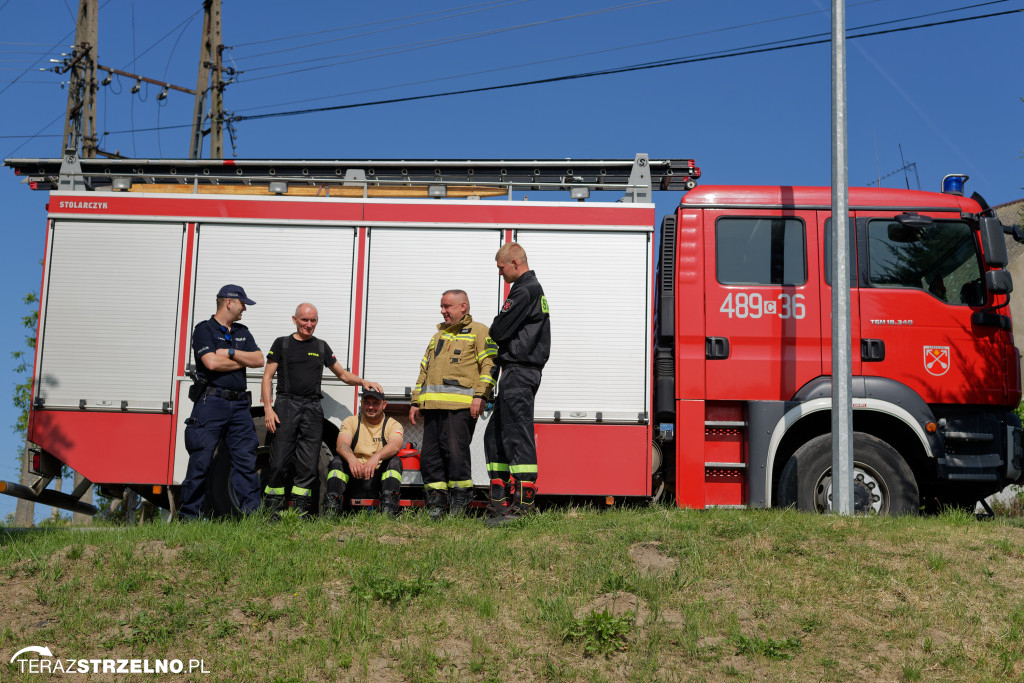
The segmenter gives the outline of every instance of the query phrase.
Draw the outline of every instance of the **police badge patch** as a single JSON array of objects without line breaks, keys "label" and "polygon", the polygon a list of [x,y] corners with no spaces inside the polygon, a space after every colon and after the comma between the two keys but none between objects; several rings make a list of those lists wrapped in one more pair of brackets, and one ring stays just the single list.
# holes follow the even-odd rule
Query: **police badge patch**
[{"label": "police badge patch", "polygon": [[501,308],[501,312],[507,312],[511,309],[513,305],[513,301],[511,298],[507,298],[503,304]]}]

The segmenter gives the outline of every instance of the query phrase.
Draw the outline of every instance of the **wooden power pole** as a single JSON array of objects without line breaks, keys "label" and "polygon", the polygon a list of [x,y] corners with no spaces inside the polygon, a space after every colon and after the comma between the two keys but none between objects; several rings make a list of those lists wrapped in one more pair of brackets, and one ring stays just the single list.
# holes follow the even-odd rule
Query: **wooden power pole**
[{"label": "wooden power pole", "polygon": [[70,78],[62,150],[74,149],[76,153],[81,143],[81,158],[92,158],[96,156],[98,141],[96,130],[96,96],[98,88],[97,75],[98,11],[99,0],[80,0],[76,23],[75,43],[72,55],[66,60],[64,66],[57,69],[58,73],[70,72]]},{"label": "wooden power pole", "polygon": [[201,158],[204,132],[203,125],[206,118],[205,104],[206,92],[210,91],[210,158],[223,159],[223,128],[224,124],[223,91],[225,85],[223,77],[222,58],[223,48],[221,26],[221,0],[204,0],[204,21],[199,60],[191,141],[189,158]]}]

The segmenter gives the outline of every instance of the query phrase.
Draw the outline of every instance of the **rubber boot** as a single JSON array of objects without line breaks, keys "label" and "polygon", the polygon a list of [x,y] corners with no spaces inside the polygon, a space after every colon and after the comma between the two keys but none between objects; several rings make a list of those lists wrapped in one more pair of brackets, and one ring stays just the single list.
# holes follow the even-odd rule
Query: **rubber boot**
[{"label": "rubber boot", "polygon": [[535,510],[536,482],[520,481],[517,488],[517,495],[513,504],[504,516],[491,518],[485,521],[490,526],[498,526],[518,521],[533,514]]},{"label": "rubber boot", "polygon": [[492,518],[499,518],[503,517],[507,514],[510,501],[510,483],[498,478],[491,480],[489,494],[490,500],[488,508],[488,515]]},{"label": "rubber boot", "polygon": [[380,498],[380,512],[384,515],[391,517],[398,517],[400,511],[399,492],[395,491],[382,491]]},{"label": "rubber boot", "polygon": [[341,515],[342,511],[342,496],[336,493],[328,493],[325,495],[324,502],[323,513],[325,517],[336,517]]},{"label": "rubber boot", "polygon": [[292,503],[294,511],[304,520],[310,520],[314,517],[311,513],[311,508],[312,502],[310,496],[293,496]]},{"label": "rubber boot", "polygon": [[266,495],[263,502],[264,508],[268,514],[269,520],[275,522],[280,520],[280,512],[285,506],[285,500],[284,496],[278,495]]},{"label": "rubber boot", "polygon": [[450,505],[449,516],[455,517],[464,515],[473,497],[473,489],[469,488],[454,488],[450,490]]},{"label": "rubber boot", "polygon": [[443,518],[447,509],[447,492],[437,489],[428,489],[426,493],[426,506],[432,521],[437,521]]}]

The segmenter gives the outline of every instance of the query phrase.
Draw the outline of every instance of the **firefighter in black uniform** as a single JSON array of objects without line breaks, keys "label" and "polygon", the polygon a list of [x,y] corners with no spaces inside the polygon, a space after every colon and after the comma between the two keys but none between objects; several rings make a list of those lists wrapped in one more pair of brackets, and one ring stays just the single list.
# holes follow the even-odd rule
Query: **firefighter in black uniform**
[{"label": "firefighter in black uniform", "polygon": [[[265,422],[268,432],[275,434],[271,449],[269,468],[270,474],[265,490],[265,506],[274,519],[285,504],[286,484],[294,463],[294,471],[290,493],[293,510],[303,516],[315,509],[311,501],[312,488],[317,476],[323,424],[321,384],[323,368],[327,368],[346,384],[381,391],[380,385],[357,377],[342,366],[326,342],[313,336],[318,322],[318,310],[310,303],[301,303],[292,318],[296,333],[275,340],[268,354],[262,385],[262,396],[265,409]],[[272,380],[279,370],[276,401],[271,405]]]},{"label": "firefighter in black uniform", "polygon": [[196,381],[189,393],[194,405],[184,433],[185,446],[189,454],[187,473],[181,487],[179,517],[183,521],[199,519],[202,515],[206,489],[206,477],[218,444],[223,438],[232,463],[231,485],[238,496],[241,511],[246,514],[254,512],[259,506],[259,478],[255,470],[258,441],[250,412],[251,394],[246,389],[246,369],[264,366],[264,357],[247,327],[238,322],[247,306],[256,303],[246,296],[244,289],[236,285],[226,285],[217,293],[217,311],[211,318],[196,325],[192,337],[192,349],[198,365]]},{"label": "firefighter in black uniform", "polygon": [[[549,307],[542,288],[534,272],[529,267],[525,252],[519,243],[505,243],[498,251],[495,258],[499,274],[513,286],[490,327],[490,336],[497,345],[497,366],[501,371],[494,410],[485,432],[485,449],[490,485],[490,524],[503,524],[533,512],[537,485],[538,472],[533,422],[534,400],[539,387],[543,368],[549,357],[551,344]],[[510,503],[511,478],[515,480],[515,499]]]}]

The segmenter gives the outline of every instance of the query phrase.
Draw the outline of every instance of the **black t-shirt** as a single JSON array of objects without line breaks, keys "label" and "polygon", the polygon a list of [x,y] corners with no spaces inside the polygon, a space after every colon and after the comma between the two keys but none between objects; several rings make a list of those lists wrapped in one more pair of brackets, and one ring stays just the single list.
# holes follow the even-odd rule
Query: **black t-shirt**
[{"label": "black t-shirt", "polygon": [[[312,395],[320,392],[322,373],[323,368],[333,366],[337,359],[327,343],[312,337],[301,342],[290,335],[275,339],[267,356],[267,363],[278,363],[277,378],[277,386],[278,394],[284,393],[298,395]],[[284,349],[284,341],[288,339],[288,349]],[[321,343],[323,352],[319,353]],[[287,357],[282,357],[285,352]]]},{"label": "black t-shirt", "polygon": [[234,348],[241,351],[259,351],[251,333],[246,326],[236,322],[229,330],[212,317],[196,325],[192,338],[192,345],[198,374],[207,379],[211,387],[240,391],[246,388],[246,368],[223,372],[218,372],[207,369],[200,359],[208,353],[214,353],[221,348]]}]

